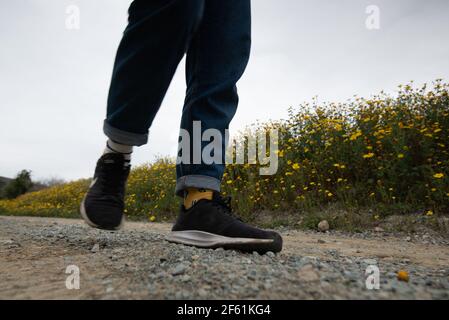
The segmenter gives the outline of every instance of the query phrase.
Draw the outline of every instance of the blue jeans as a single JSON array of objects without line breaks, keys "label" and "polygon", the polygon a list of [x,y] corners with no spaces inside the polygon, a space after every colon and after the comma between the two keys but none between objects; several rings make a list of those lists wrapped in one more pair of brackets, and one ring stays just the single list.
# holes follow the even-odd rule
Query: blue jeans
[{"label": "blue jeans", "polygon": [[[207,164],[202,160],[198,163],[183,163],[176,165],[177,178],[176,193],[181,196],[185,188],[192,187],[203,188],[219,191],[224,168],[225,144],[225,132],[236,111],[238,100],[236,83],[242,75],[249,59],[251,39],[251,23],[250,0],[134,0],[129,8],[128,25],[125,30],[117,52],[107,104],[107,116],[104,122],[103,132],[111,139],[119,143],[136,146],[145,145],[148,139],[148,131],[165,95],[180,60],[186,53],[186,78],[187,88],[180,127],[190,133],[190,140],[195,139],[192,131],[193,121],[201,121],[201,133],[210,128],[218,129],[222,135],[222,162]],[[202,149],[209,142],[201,142]]]}]

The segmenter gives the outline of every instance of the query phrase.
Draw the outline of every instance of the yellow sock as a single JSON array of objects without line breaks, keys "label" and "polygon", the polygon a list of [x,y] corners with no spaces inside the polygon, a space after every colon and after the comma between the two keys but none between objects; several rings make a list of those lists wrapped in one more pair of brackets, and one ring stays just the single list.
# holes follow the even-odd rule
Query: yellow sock
[{"label": "yellow sock", "polygon": [[188,188],[185,192],[184,201],[184,207],[187,209],[191,208],[196,202],[202,199],[212,200],[213,195],[213,191],[205,189],[192,188]]}]

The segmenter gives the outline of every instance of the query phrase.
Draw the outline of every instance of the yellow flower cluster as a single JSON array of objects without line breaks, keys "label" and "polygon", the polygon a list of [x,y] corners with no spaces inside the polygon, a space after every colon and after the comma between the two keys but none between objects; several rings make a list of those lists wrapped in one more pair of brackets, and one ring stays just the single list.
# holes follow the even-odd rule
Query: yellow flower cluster
[{"label": "yellow flower cluster", "polygon": [[[397,98],[382,94],[371,99],[355,98],[350,103],[335,103],[321,104],[315,101],[303,104],[297,109],[290,109],[288,120],[256,124],[246,129],[239,139],[244,142],[244,136],[277,129],[280,135],[276,153],[278,157],[278,172],[271,176],[260,176],[259,171],[261,165],[237,164],[228,164],[223,175],[223,194],[233,196],[233,204],[241,215],[253,218],[255,212],[279,210],[297,212],[333,202],[341,202],[354,206],[373,206],[380,203],[385,208],[389,207],[414,212],[420,208],[428,216],[449,211],[449,154],[447,148],[449,137],[449,86],[437,80],[431,89],[425,87],[414,89],[410,86],[400,87]],[[150,221],[158,221],[175,216],[179,203],[174,194],[176,179],[174,160],[160,159],[154,163],[140,166],[132,170],[128,183],[126,202],[126,213],[132,217],[144,217]],[[24,195],[14,200],[0,200],[0,214],[15,214],[73,216],[77,214],[78,206],[89,184],[89,180],[82,180]]]}]

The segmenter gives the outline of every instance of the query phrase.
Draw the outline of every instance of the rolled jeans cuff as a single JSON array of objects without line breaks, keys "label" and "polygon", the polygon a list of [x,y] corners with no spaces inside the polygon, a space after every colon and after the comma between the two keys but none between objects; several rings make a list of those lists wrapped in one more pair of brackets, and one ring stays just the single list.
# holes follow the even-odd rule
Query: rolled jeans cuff
[{"label": "rolled jeans cuff", "polygon": [[213,177],[202,175],[187,175],[179,178],[177,180],[175,191],[176,195],[183,196],[183,191],[188,188],[198,188],[207,189],[215,191],[220,192],[221,181],[218,179]]},{"label": "rolled jeans cuff", "polygon": [[126,145],[135,146],[142,146],[148,142],[148,134],[141,134],[124,131],[116,128],[112,126],[104,119],[103,131],[106,136],[112,140],[118,143]]}]

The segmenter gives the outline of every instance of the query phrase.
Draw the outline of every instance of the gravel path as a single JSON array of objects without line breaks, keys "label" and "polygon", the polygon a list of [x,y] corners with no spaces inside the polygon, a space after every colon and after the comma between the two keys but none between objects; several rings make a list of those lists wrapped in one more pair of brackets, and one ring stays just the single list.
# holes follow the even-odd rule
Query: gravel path
[{"label": "gravel path", "polygon": [[[171,226],[164,224],[128,222],[124,230],[116,232],[101,231],[89,228],[79,220],[18,217],[0,217],[0,299],[56,299],[231,299],[449,299],[449,248],[447,240],[428,235],[394,236],[379,233],[351,235],[340,233],[323,233],[280,230],[284,237],[284,251],[277,255],[270,253],[262,256],[222,250],[205,250],[168,243],[163,239]],[[365,271],[368,265],[377,265],[380,271],[380,290],[368,290],[365,283],[366,279]],[[70,290],[66,288],[66,267],[74,264],[80,269],[80,290]],[[397,280],[396,274],[399,270],[407,271],[411,279],[407,282]]]}]

